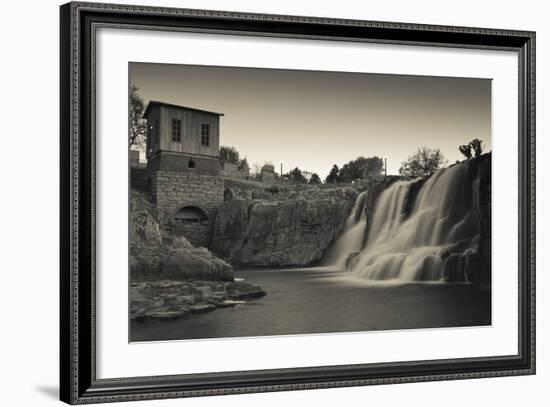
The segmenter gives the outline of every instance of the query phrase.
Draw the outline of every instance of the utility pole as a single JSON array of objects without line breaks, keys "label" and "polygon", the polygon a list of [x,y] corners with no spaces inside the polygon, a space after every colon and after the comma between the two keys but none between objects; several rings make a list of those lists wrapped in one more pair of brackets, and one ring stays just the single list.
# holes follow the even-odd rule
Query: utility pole
[{"label": "utility pole", "polygon": [[283,163],[281,160],[280,165],[280,183],[283,184]]},{"label": "utility pole", "polygon": [[384,156],[384,166],[385,176],[387,176],[387,156]]}]

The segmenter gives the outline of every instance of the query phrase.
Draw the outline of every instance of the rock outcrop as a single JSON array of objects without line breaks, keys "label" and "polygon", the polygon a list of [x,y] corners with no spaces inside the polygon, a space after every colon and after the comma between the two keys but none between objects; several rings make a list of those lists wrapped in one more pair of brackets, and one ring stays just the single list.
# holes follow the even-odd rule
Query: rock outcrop
[{"label": "rock outcrop", "polygon": [[225,308],[243,304],[248,300],[259,298],[266,294],[260,287],[242,282],[202,281],[188,281],[159,280],[155,281],[138,281],[132,282],[130,294],[131,302],[131,319],[140,321],[148,319],[167,320],[180,319],[195,314],[213,311],[218,308]]},{"label": "rock outcrop", "polygon": [[180,236],[173,236],[165,230],[159,227],[159,221],[166,215],[146,200],[138,193],[133,193],[131,199],[130,222],[130,268],[132,281],[145,280],[159,280],[163,279],[178,280],[210,280],[233,281],[233,267],[217,257],[205,248],[194,247],[188,240]]},{"label": "rock outcrop", "polygon": [[480,225],[479,246],[477,252],[472,258],[473,265],[470,269],[469,277],[472,282],[487,282],[491,281],[491,251],[492,233],[491,229],[492,215],[492,211],[491,198],[492,190],[491,186],[492,182],[492,166],[491,153],[487,153],[475,158],[469,160],[463,165],[467,165],[470,173],[471,179],[477,190],[477,202],[479,213]]},{"label": "rock outcrop", "polygon": [[279,266],[305,266],[320,260],[328,247],[338,235],[352,208],[357,192],[350,188],[316,189],[311,188],[298,193],[286,194],[279,200],[263,196],[259,199],[234,199],[226,201],[218,210],[216,218],[211,246],[212,251],[234,265]]}]

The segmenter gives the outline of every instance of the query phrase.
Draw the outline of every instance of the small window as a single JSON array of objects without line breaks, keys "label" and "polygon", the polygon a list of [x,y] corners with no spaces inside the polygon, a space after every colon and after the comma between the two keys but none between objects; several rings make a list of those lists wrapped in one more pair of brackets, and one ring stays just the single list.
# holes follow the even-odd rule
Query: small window
[{"label": "small window", "polygon": [[172,141],[175,142],[181,142],[181,120],[177,119],[173,119],[172,122]]},{"label": "small window", "polygon": [[205,146],[209,146],[210,125],[208,124],[202,124],[201,127],[201,145]]},{"label": "small window", "polygon": [[196,165],[194,161],[192,159],[190,160],[189,160],[188,164],[188,168],[195,168]]}]

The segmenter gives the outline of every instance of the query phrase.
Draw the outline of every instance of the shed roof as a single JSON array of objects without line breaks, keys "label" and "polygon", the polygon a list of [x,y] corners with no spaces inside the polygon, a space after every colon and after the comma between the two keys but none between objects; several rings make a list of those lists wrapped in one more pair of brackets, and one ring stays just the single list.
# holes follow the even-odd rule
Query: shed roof
[{"label": "shed roof", "polygon": [[193,111],[201,113],[221,116],[225,115],[222,113],[214,112],[200,109],[194,108],[178,105],[162,102],[156,101],[150,101],[143,115],[145,117],[147,117],[151,108],[155,105],[160,106],[185,110]]}]

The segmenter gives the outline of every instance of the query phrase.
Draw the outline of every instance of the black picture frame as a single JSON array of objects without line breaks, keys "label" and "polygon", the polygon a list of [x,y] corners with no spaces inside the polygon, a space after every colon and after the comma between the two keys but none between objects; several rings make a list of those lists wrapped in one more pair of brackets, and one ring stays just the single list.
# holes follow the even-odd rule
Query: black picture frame
[{"label": "black picture frame", "polygon": [[[520,31],[289,16],[73,2],[60,6],[60,145],[61,153],[60,176],[61,185],[60,226],[60,399],[71,404],[91,403],[320,388],[531,374],[535,374],[535,32]],[[95,308],[95,136],[94,131],[95,98],[94,38],[96,27],[113,26],[136,30],[169,30],[258,36],[333,40],[497,50],[514,50],[519,56],[519,163],[518,169],[519,195],[518,273],[519,353],[507,356],[348,365],[218,373],[103,379],[96,379]]]}]

